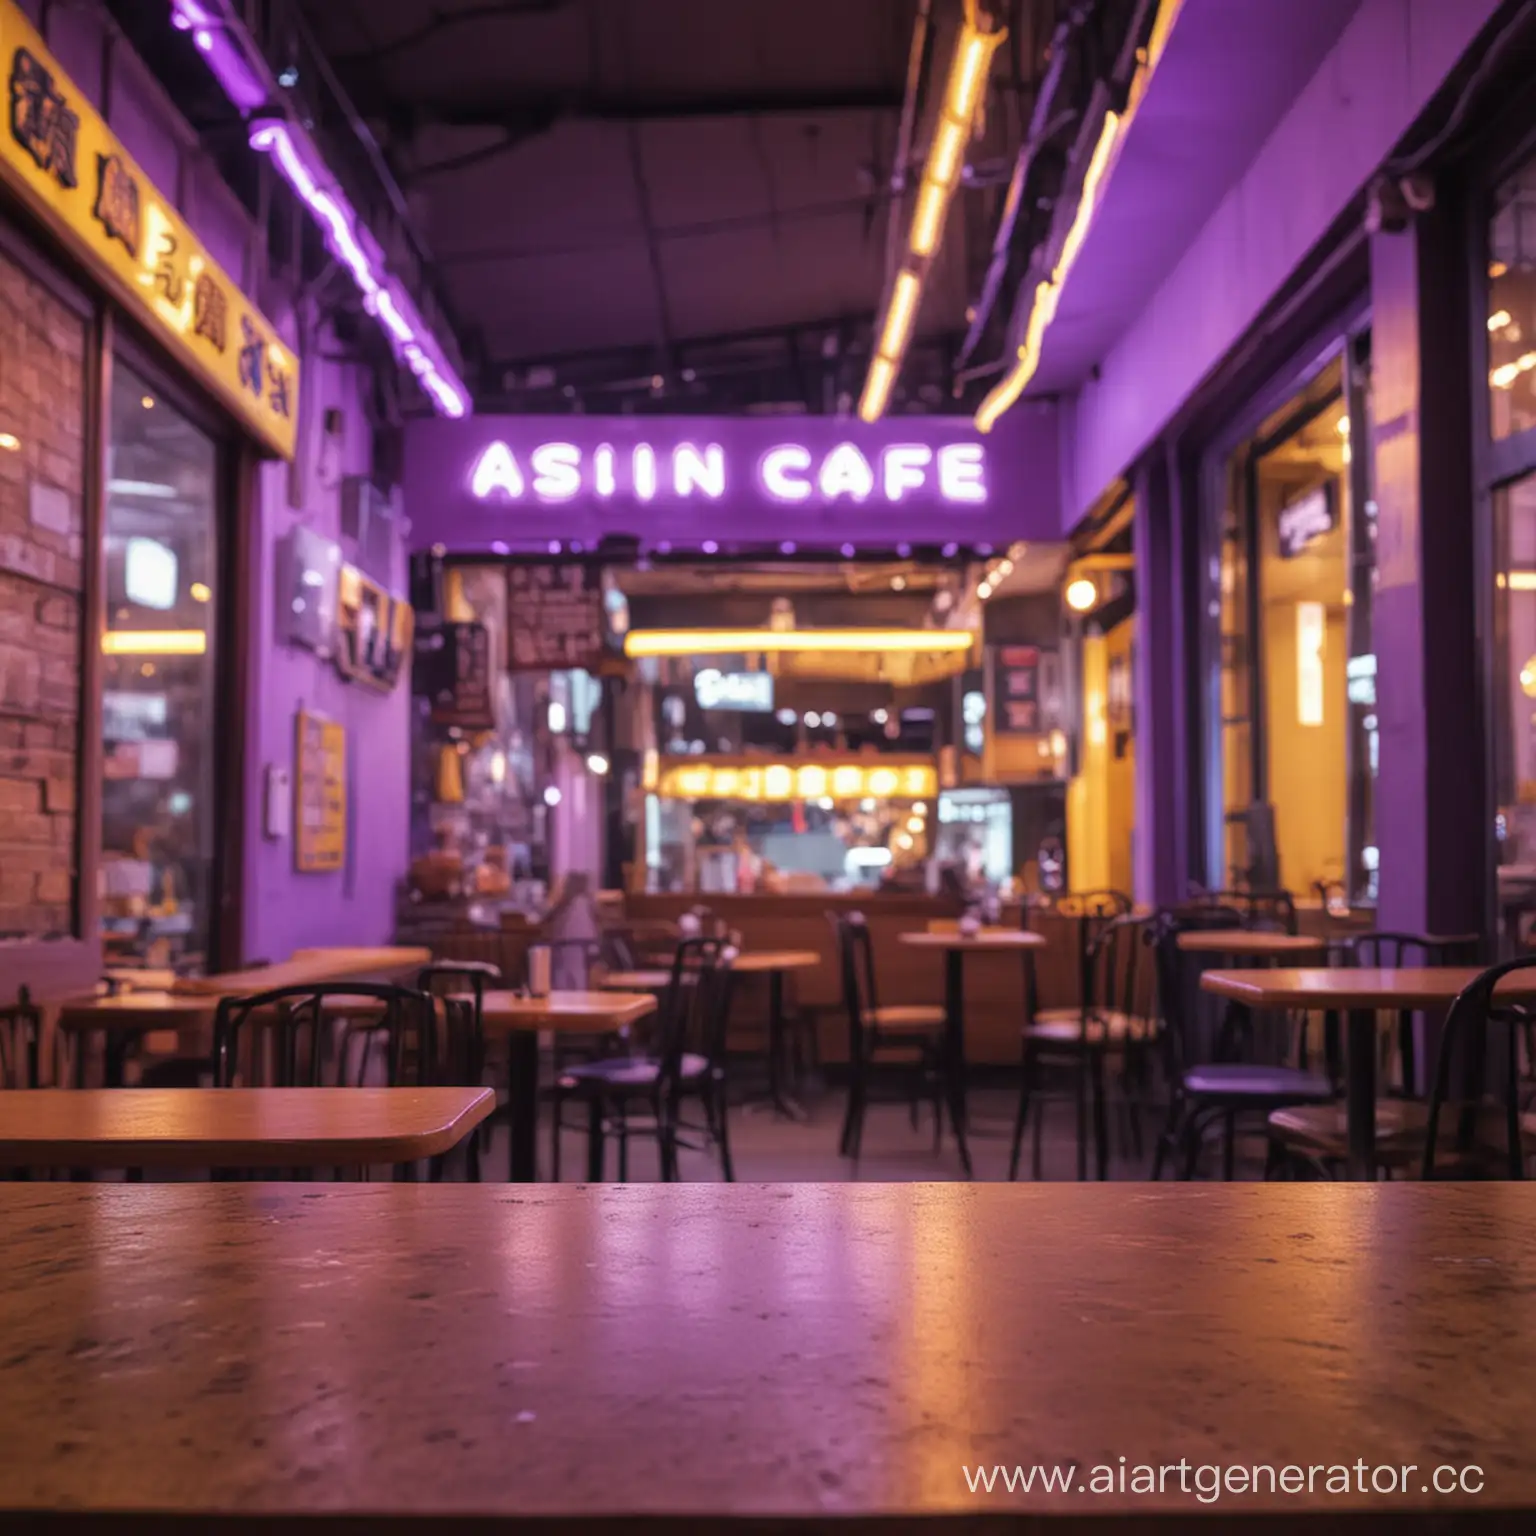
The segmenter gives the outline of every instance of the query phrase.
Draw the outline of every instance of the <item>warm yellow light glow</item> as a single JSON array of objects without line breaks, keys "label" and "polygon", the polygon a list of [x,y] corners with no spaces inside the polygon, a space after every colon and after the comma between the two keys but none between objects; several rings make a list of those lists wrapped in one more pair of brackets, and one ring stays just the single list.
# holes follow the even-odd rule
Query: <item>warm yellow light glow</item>
[{"label": "warm yellow light glow", "polygon": [[189,588],[190,595],[194,601],[205,603],[211,600],[211,589],[203,582],[193,582]]},{"label": "warm yellow light glow", "polygon": [[846,763],[823,764],[690,757],[661,762],[656,791],[663,798],[694,800],[725,799],[752,803],[802,801],[837,803],[915,794],[931,796],[937,793],[937,769],[931,760],[911,761],[895,766]]},{"label": "warm yellow light glow", "polygon": [[1536,350],[1524,354],[1515,361],[1501,366],[1490,373],[1490,382],[1494,387],[1504,389],[1510,388],[1520,376],[1536,367]]},{"label": "warm yellow light glow", "polygon": [[934,629],[888,630],[860,629],[814,630],[699,630],[630,630],[625,637],[625,654],[632,658],[648,657],[802,652],[936,654],[951,654],[969,649],[973,641],[969,631]]},{"label": "warm yellow light glow", "polygon": [[914,841],[911,835],[906,832],[899,832],[894,840],[898,849],[904,852],[912,849],[914,845]]},{"label": "warm yellow light glow", "polygon": [[1494,279],[1501,278],[1506,275],[1508,269],[1507,264],[1501,261],[1495,260],[1489,266],[1489,276]]},{"label": "warm yellow light glow", "polygon": [[[919,265],[904,267],[893,286],[879,347],[871,362],[859,407],[860,418],[872,422],[882,416],[905,351],[921,291],[924,265],[938,250],[949,208],[963,167],[965,147],[972,134],[994,52],[1007,34],[1003,29],[985,32],[976,27],[976,5],[967,0],[965,21],[958,40],[916,198],[908,239],[908,254]],[[907,280],[911,286],[910,295],[902,291]]]},{"label": "warm yellow light glow", "polygon": [[868,778],[868,792],[876,798],[888,798],[896,793],[900,780],[896,770],[882,767],[870,771]]},{"label": "warm yellow light glow", "polygon": [[1522,690],[1528,697],[1536,698],[1536,655],[1527,660],[1520,672],[1519,679]]},{"label": "warm yellow light glow", "polygon": [[642,755],[642,788],[648,791],[655,791],[659,778],[659,754],[654,747],[645,749]]},{"label": "warm yellow light glow", "polygon": [[1071,581],[1065,589],[1064,596],[1067,606],[1075,612],[1084,613],[1092,609],[1098,601],[1098,594],[1096,584],[1089,577],[1078,577]]},{"label": "warm yellow light glow", "polygon": [[764,797],[770,800],[786,800],[792,798],[794,781],[793,769],[783,764],[772,764],[765,769],[763,783]]},{"label": "warm yellow light glow", "polygon": [[120,631],[108,630],[102,636],[102,651],[108,655],[204,655],[207,647],[207,632],[200,630],[150,631]]},{"label": "warm yellow light glow", "polygon": [[1339,416],[1336,422],[1336,429],[1339,435],[1343,438],[1348,439],[1351,431],[1350,420],[1347,414]]},{"label": "warm yellow light glow", "polygon": [[818,766],[804,766],[799,769],[796,775],[796,789],[800,799],[819,799],[826,795],[828,790],[828,778],[826,770]]},{"label": "warm yellow light glow", "polygon": [[[1536,592],[1536,571],[1530,570],[1511,571],[1507,578],[1507,585],[1510,590],[1522,592]],[[1498,585],[1502,586],[1506,585],[1506,579],[1501,576],[1498,581]]]},{"label": "warm yellow light glow", "polygon": [[0,433],[0,449],[7,451],[18,451],[21,445],[19,438],[10,432]]},{"label": "warm yellow light glow", "polygon": [[909,271],[902,271],[895,282],[880,347],[881,354],[893,360],[900,357],[906,348],[915,314],[920,287],[917,277]]},{"label": "warm yellow light glow", "polygon": [[1495,332],[1509,325],[1512,319],[1510,312],[1506,309],[1500,309],[1488,318],[1487,325],[1489,332]]},{"label": "warm yellow light glow", "polygon": [[923,818],[914,815],[909,818],[907,824],[907,830],[914,834],[921,834],[925,829],[925,823]]},{"label": "warm yellow light glow", "polygon": [[856,766],[848,765],[835,768],[832,773],[831,792],[835,798],[852,798],[861,796],[863,784],[863,772]]},{"label": "warm yellow light glow", "polygon": [[883,415],[896,374],[896,365],[888,359],[877,355],[872,361],[857,412],[865,422],[873,422]]}]

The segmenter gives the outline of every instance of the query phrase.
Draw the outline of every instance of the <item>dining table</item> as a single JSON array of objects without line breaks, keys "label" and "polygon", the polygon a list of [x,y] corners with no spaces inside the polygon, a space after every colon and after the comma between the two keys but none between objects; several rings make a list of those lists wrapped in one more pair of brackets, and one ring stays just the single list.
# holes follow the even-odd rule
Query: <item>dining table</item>
[{"label": "dining table", "polygon": [[898,943],[911,948],[943,953],[945,964],[945,1029],[946,1079],[951,1120],[963,1169],[970,1178],[972,1167],[967,1138],[968,1124],[968,1074],[965,1044],[964,989],[964,963],[967,956],[979,954],[1016,954],[1024,956],[1024,979],[1021,1022],[1034,1016],[1036,999],[1033,955],[1048,942],[1042,934],[1031,930],[996,926],[943,925],[898,934]]},{"label": "dining table", "polygon": [[0,1524],[82,1536],[286,1522],[295,1536],[339,1532],[615,1531],[634,1519],[653,1532],[962,1532],[1268,1533],[1529,1532],[1536,1508],[1536,1289],[1536,1185],[1352,1184],[701,1184],[573,1185],[1,1183]]},{"label": "dining table", "polygon": [[[508,1060],[509,1174],[513,1183],[535,1182],[537,1178],[539,1039],[541,1032],[586,1036],[622,1033],[657,1008],[656,997],[648,991],[556,990],[537,996],[501,989],[484,991],[480,1003],[482,1027],[486,1040],[506,1039]],[[462,1001],[474,1002],[467,994]]]},{"label": "dining table", "polygon": [[[1463,989],[1483,973],[1478,967],[1437,966],[1388,968],[1336,967],[1207,970],[1201,977],[1202,989],[1253,1011],[1290,1010],[1343,1015],[1345,1026],[1345,1105],[1348,1148],[1347,1173],[1352,1180],[1376,1179],[1376,1109],[1379,1012],[1447,1009]],[[1499,984],[1495,997],[1509,1002],[1536,1001],[1536,973],[1514,973]]]},{"label": "dining table", "polygon": [[409,1163],[447,1153],[467,1136],[494,1110],[495,1094],[485,1087],[402,1087],[50,1089],[0,1094],[0,1169],[333,1169]]}]

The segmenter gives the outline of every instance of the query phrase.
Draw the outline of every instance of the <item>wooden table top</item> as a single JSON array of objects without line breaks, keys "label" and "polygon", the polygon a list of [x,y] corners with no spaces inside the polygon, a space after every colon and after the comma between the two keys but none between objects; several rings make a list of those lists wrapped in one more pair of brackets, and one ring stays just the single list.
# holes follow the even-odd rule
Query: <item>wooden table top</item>
[{"label": "wooden table top", "polygon": [[595,1034],[623,1029],[655,1010],[658,1001],[651,993],[614,991],[554,991],[543,997],[527,997],[508,990],[485,991],[481,1019],[487,1034],[529,1030]]},{"label": "wooden table top", "polygon": [[[1352,1009],[1437,1007],[1447,1005],[1482,972],[1478,967],[1408,967],[1392,969],[1322,967],[1294,969],[1209,970],[1201,974],[1202,989],[1256,1008]],[[1499,985],[1496,996],[1507,1000],[1536,999],[1536,972],[1518,973]]]},{"label": "wooden table top", "polygon": [[606,973],[601,980],[601,989],[607,991],[630,992],[647,992],[664,990],[670,985],[671,973],[669,968],[658,967],[627,971],[615,971]]},{"label": "wooden table top", "polygon": [[[811,968],[820,964],[823,958],[818,952],[812,950],[742,951],[731,961],[731,968],[735,974],[765,974]],[[604,990],[635,991],[661,991],[670,985],[671,971],[668,966],[606,973],[600,983]]]},{"label": "wooden table top", "polygon": [[1044,947],[1048,940],[1042,935],[1033,931],[1008,928],[984,928],[973,934],[962,934],[958,931],[920,931],[904,932],[898,935],[898,942],[911,947],[960,951],[1011,951]]},{"label": "wooden table top", "polygon": [[[1536,1187],[1529,1183],[1134,1185],[481,1185],[120,1185],[0,1184],[0,1332],[8,1359],[0,1373],[0,1509],[266,1515],[414,1515],[433,1528],[569,1516],[612,1531],[614,1515],[649,1513],[667,1531],[713,1531],[734,1518],[815,1522],[862,1516],[882,1532],[918,1519],[946,1532],[1027,1515],[1125,1528],[1236,1530],[1262,1512],[1268,1531],[1304,1534],[1318,1515],[1419,1513],[1515,1532],[1536,1504],[1536,1289]],[[1257,1490],[1200,1502],[1193,1468],[1478,1465],[1480,1492],[1396,1493]],[[1118,1469],[1190,1463],[1188,1492],[1175,1472],[1160,1493],[969,1492],[964,1469],[1018,1463]]]},{"label": "wooden table top", "polygon": [[213,1019],[220,1000],[217,995],[194,995],[158,990],[129,990],[114,996],[94,995],[65,999],[60,1002],[59,1026],[67,1030],[119,1030],[127,1032],[182,1027]]},{"label": "wooden table top", "polygon": [[481,1087],[359,1088],[321,1088],[41,1090],[0,1094],[0,1167],[194,1168],[225,1167],[278,1168],[356,1166],[411,1161],[449,1151],[494,1110],[494,1092]]},{"label": "wooden table top", "polygon": [[376,977],[391,979],[407,977],[431,962],[431,950],[417,946],[387,946],[375,947],[299,949],[286,961],[262,967],[179,980],[173,990],[193,994],[245,996],[275,988]]},{"label": "wooden table top", "polygon": [[1235,929],[1185,930],[1177,935],[1177,947],[1183,952],[1259,957],[1293,954],[1324,955],[1330,943],[1323,937]]}]

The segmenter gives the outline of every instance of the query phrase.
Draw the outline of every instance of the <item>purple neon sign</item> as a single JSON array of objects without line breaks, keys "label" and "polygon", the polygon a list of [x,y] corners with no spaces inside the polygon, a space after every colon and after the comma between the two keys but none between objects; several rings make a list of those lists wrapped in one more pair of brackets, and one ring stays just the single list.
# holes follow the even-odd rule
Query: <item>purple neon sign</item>
[{"label": "purple neon sign", "polygon": [[534,443],[521,452],[499,437],[481,448],[470,470],[470,491],[479,500],[568,502],[584,494],[605,502],[619,497],[641,503],[668,499],[722,501],[744,482],[748,494],[779,504],[883,501],[895,505],[923,492],[948,505],[982,504],[988,500],[985,446],[978,441],[958,441],[935,446],[920,442],[893,442],[878,447],[846,440],[818,450],[792,439],[772,443],[760,452],[732,454],[721,442],[640,440],[619,446],[601,441],[587,448],[559,439]]}]

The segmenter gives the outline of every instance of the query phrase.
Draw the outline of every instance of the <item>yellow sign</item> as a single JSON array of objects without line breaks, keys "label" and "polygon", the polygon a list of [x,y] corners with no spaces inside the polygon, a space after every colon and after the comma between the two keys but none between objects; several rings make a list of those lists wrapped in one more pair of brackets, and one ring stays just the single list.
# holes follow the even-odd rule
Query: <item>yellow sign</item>
[{"label": "yellow sign", "polygon": [[296,752],[294,783],[295,821],[294,834],[295,868],[301,872],[328,872],[342,869],[346,855],[345,727],[301,710],[297,713]]},{"label": "yellow sign", "polygon": [[0,127],[0,169],[8,183],[46,220],[137,317],[204,381],[267,448],[285,458],[293,457],[299,378],[297,360],[276,338],[273,327],[215,262],[168,201],[149,180],[44,47],[42,39],[11,0],[0,0],[0,67],[6,75],[7,100],[4,125]]},{"label": "yellow sign", "polygon": [[685,759],[662,760],[655,788],[661,797],[688,800],[712,799],[775,802],[800,800],[931,799],[937,795],[938,781],[934,762],[895,759],[862,761],[789,762],[748,759]]}]

